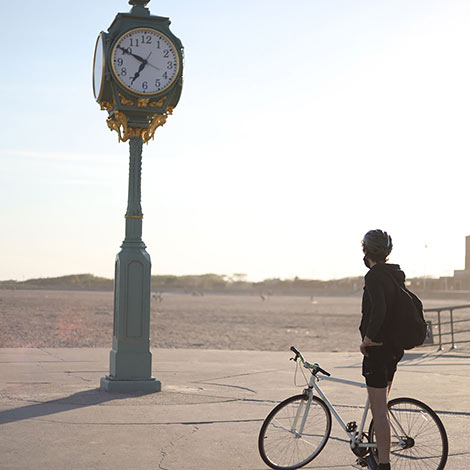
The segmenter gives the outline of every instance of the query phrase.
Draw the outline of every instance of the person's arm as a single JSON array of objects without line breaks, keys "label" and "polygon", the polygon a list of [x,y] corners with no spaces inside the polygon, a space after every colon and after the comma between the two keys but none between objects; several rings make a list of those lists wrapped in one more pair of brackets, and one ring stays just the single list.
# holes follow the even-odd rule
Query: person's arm
[{"label": "person's arm", "polygon": [[360,350],[363,355],[367,357],[368,355],[366,347],[377,346],[381,346],[384,344],[381,342],[376,342],[372,341],[369,337],[365,336],[360,346]]},{"label": "person's arm", "polygon": [[386,312],[386,304],[383,284],[377,277],[371,273],[365,277],[365,284],[366,292],[370,299],[371,303],[371,312],[366,334],[360,348],[362,354],[367,356],[366,348],[370,346],[379,346],[383,344],[380,335],[380,330],[382,327],[385,320]]}]

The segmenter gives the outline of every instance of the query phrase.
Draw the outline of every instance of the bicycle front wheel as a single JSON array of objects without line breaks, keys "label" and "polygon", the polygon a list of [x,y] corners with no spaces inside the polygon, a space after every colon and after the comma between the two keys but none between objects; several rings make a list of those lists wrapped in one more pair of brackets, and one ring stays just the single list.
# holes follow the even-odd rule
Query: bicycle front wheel
[{"label": "bicycle front wheel", "polygon": [[[444,469],[448,454],[448,441],[445,429],[439,417],[429,406],[417,400],[410,398],[398,398],[389,401],[388,405],[391,430],[391,452],[390,457],[391,467],[395,470],[405,469],[410,470],[416,469],[437,470]],[[376,441],[373,420],[369,428],[369,438],[371,442]],[[374,448],[373,454],[377,461],[377,452]]]},{"label": "bicycle front wheel", "polygon": [[259,434],[258,445],[260,454],[263,460],[267,465],[276,470],[283,470],[299,468],[313,460],[323,449],[329,437],[331,430],[331,414],[324,401],[314,395],[309,406],[307,395],[297,395],[284,400],[272,410],[263,423]]}]

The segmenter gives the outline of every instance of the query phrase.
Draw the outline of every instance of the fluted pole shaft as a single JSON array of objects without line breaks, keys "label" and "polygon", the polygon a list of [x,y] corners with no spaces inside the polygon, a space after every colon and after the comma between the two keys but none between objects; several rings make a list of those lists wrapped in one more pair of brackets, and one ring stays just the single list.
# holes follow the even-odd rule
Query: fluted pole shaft
[{"label": "fluted pole shaft", "polygon": [[129,163],[129,176],[128,199],[128,204],[126,214],[126,234],[123,246],[137,245],[145,247],[142,241],[142,220],[143,216],[141,204],[141,185],[142,163],[142,153],[143,141],[141,137],[132,137],[129,141],[130,158]]}]

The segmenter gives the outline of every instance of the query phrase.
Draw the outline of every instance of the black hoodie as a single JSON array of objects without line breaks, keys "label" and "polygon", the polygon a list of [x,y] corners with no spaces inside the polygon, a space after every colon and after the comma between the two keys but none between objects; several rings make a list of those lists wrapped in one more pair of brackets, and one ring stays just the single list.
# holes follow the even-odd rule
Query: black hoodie
[{"label": "black hoodie", "polygon": [[365,284],[362,302],[362,316],[360,328],[362,339],[366,336],[376,342],[381,342],[388,343],[390,340],[390,335],[387,327],[390,323],[391,310],[397,291],[397,287],[390,277],[390,273],[397,280],[399,284],[404,286],[405,276],[399,265],[394,264],[376,263],[365,276]]}]

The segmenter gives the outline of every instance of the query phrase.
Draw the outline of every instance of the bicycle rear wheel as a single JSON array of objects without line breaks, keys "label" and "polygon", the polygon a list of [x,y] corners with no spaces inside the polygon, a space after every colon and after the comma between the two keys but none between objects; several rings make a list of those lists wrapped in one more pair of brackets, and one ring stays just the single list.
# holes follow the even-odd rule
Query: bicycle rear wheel
[{"label": "bicycle rear wheel", "polygon": [[[410,398],[399,398],[389,401],[388,406],[390,415],[391,433],[391,453],[390,457],[391,467],[395,470],[406,469],[440,470],[444,469],[448,454],[448,443],[446,431],[439,417],[429,406],[417,400]],[[374,443],[376,439],[372,420],[369,429],[369,440]],[[378,462],[376,448],[372,453]]]},{"label": "bicycle rear wheel", "polygon": [[[267,465],[276,470],[285,470],[299,468],[313,460],[323,449],[329,437],[331,429],[331,414],[327,406],[320,398],[313,396],[309,409],[307,410],[308,399],[307,395],[297,395],[284,400],[272,410],[263,423],[259,434],[258,443],[259,452],[263,460]],[[302,432],[299,432],[306,412],[308,412]]]}]

